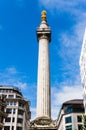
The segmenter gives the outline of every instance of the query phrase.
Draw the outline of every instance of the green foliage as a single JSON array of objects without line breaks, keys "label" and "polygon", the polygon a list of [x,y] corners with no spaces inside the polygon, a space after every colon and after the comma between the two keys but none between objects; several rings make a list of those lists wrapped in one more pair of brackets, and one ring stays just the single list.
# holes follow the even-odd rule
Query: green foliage
[{"label": "green foliage", "polygon": [[81,130],[86,130],[86,115],[82,115],[82,119],[83,125],[82,124]]},{"label": "green foliage", "polygon": [[[86,115],[82,115],[81,117],[82,119],[83,125],[82,125],[80,130],[86,130]],[[76,130],[78,129],[73,129]]]}]

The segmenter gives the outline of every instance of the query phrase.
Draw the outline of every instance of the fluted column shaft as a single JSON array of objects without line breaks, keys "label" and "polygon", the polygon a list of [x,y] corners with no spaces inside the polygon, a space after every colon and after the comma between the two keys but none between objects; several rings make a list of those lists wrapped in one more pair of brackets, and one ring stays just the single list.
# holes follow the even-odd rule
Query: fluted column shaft
[{"label": "fluted column shaft", "polygon": [[39,40],[39,49],[38,64],[38,78],[37,93],[37,117],[40,117],[45,116],[49,118],[51,117],[50,106],[51,108],[50,101],[50,74],[49,59],[49,43],[48,39],[44,38],[43,38]]}]

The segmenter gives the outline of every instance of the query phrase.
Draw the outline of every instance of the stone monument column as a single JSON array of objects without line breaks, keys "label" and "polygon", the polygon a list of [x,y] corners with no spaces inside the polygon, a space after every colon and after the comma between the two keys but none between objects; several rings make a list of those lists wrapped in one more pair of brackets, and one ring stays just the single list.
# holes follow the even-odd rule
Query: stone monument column
[{"label": "stone monument column", "polygon": [[50,94],[51,96],[50,91],[50,69],[49,54],[49,43],[51,39],[51,32],[50,28],[47,23],[46,15],[46,11],[42,11],[41,22],[40,26],[38,27],[36,31],[37,34],[37,38],[39,43],[39,47],[38,62],[38,72],[37,87],[37,113],[36,117],[38,118],[45,117],[49,119],[51,119],[51,98]]}]

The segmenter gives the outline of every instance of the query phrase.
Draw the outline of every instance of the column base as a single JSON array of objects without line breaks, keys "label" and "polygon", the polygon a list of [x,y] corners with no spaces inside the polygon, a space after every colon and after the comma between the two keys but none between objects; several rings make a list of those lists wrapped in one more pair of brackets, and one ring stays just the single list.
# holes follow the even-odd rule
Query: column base
[{"label": "column base", "polygon": [[30,128],[31,130],[38,129],[39,130],[43,129],[52,130],[50,129],[55,130],[56,130],[55,125],[56,127],[56,121],[54,121],[46,117],[39,117],[37,118],[30,123]]}]

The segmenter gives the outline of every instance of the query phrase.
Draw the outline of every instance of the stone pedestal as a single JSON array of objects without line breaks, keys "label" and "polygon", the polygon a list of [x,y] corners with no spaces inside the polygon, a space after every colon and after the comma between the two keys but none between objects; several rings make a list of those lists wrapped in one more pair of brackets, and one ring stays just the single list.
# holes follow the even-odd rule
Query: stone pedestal
[{"label": "stone pedestal", "polygon": [[31,125],[30,129],[33,130],[37,129],[38,130],[46,130],[44,129],[49,130],[56,130],[56,126],[55,128],[56,124],[56,121],[52,121],[52,120],[45,117],[39,117],[41,118],[36,118],[35,120],[31,122]]}]

